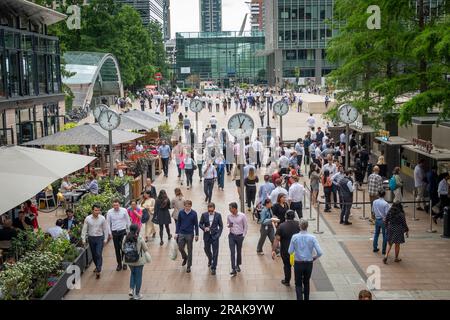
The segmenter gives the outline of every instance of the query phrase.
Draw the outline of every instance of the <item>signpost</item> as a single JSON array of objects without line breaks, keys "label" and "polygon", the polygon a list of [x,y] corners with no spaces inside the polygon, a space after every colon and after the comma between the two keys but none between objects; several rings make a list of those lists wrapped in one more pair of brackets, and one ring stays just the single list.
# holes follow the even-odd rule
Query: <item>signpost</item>
[{"label": "signpost", "polygon": [[160,84],[160,82],[163,78],[162,73],[158,72],[156,74],[155,72],[154,78],[157,82],[158,86],[158,90],[159,90]]}]

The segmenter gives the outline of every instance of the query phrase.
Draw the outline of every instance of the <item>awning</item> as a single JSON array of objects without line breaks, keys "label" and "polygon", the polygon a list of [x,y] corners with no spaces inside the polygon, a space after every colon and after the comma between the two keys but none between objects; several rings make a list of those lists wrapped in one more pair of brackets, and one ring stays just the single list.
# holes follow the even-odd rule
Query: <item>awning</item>
[{"label": "awning", "polygon": [[433,148],[431,152],[432,153],[429,153],[425,150],[424,150],[417,146],[409,145],[405,145],[403,148],[420,154],[428,157],[435,160],[440,161],[450,161],[450,150],[438,148]]},{"label": "awning", "polygon": [[122,114],[121,117],[121,122],[118,128],[118,129],[127,130],[144,130],[148,131],[152,129],[157,128],[161,123],[161,121],[154,120],[150,120],[139,118],[133,117],[127,114]]},{"label": "awning", "polygon": [[[108,131],[104,130],[97,124],[84,124],[65,131],[61,131],[49,136],[44,137],[28,142],[22,145],[109,145]],[[127,142],[144,137],[143,135],[117,129],[112,131],[113,144],[115,145]]]},{"label": "awning", "polygon": [[402,137],[396,136],[390,136],[388,141],[384,140],[384,138],[380,137],[375,137],[376,140],[388,145],[408,145],[412,144],[412,142]]},{"label": "awning", "polygon": [[124,113],[122,114],[131,117],[146,120],[152,121],[156,121],[160,123],[162,123],[168,118],[164,116],[150,112],[143,111],[136,109],[134,109]]},{"label": "awning", "polygon": [[48,25],[56,23],[63,20],[67,17],[66,15],[56,11],[34,3],[30,1],[22,0],[2,0],[0,3],[0,8],[2,12],[9,12],[15,14],[13,15],[27,16],[30,20]]},{"label": "awning", "polygon": [[1,180],[0,189],[1,198],[0,205],[0,215],[12,209],[18,205],[31,198],[56,180],[84,167],[97,158],[87,156],[18,146],[7,146],[5,147],[0,147],[0,182]]}]

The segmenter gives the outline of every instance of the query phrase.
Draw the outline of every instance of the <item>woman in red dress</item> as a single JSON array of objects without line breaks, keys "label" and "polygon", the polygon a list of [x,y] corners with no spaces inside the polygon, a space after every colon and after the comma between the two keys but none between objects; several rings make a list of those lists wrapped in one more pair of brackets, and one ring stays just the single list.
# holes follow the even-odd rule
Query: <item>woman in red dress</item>
[{"label": "woman in red dress", "polygon": [[30,219],[34,216],[34,219],[32,219],[33,228],[36,229],[40,228],[39,227],[38,221],[37,219],[38,215],[38,211],[37,207],[33,204],[31,200],[27,200],[24,204],[24,209],[25,214],[29,215]]}]

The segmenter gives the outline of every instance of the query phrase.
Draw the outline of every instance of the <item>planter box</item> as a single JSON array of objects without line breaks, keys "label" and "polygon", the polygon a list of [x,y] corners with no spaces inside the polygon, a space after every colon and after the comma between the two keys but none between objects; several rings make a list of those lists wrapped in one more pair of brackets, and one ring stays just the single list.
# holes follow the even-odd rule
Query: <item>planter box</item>
[{"label": "planter box", "polygon": [[62,299],[69,289],[68,289],[67,285],[67,281],[71,274],[64,272],[63,274],[55,284],[41,299],[42,300],[62,300]]},{"label": "planter box", "polygon": [[125,202],[123,205],[124,207],[128,207],[131,201],[131,195],[132,197],[130,183],[126,183],[126,184],[120,186],[116,188],[117,191],[124,196],[125,200]]},{"label": "planter box", "polygon": [[80,254],[75,260],[73,263],[73,264],[78,266],[80,269],[82,274],[84,272],[87,267],[86,250],[87,249],[81,248],[80,249]]},{"label": "planter box", "polygon": [[89,246],[87,246],[85,251],[86,255],[85,253],[86,259],[86,270],[89,267],[93,260],[92,254],[90,249]]}]

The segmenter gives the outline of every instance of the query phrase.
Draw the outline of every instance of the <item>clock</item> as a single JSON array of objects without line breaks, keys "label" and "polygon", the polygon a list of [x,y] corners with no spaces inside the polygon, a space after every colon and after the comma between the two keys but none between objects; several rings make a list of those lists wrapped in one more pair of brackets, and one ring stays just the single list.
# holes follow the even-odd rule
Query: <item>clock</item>
[{"label": "clock", "polygon": [[100,127],[104,129],[105,130],[111,131],[117,128],[120,124],[121,120],[119,115],[114,111],[110,109],[106,109],[100,113],[98,120]]},{"label": "clock", "polygon": [[197,99],[192,99],[189,106],[190,110],[196,113],[201,111],[203,107],[203,102]]},{"label": "clock", "polygon": [[289,109],[289,108],[288,104],[283,101],[277,101],[273,106],[273,110],[277,115],[282,116],[286,115],[288,113]]},{"label": "clock", "polygon": [[338,116],[340,121],[346,124],[350,124],[356,121],[359,115],[359,113],[357,109],[353,106],[349,104],[342,104],[338,109]]},{"label": "clock", "polygon": [[228,129],[231,134],[235,137],[239,139],[243,139],[246,137],[251,137],[254,127],[254,122],[251,116],[248,115],[244,113],[239,113],[235,114],[229,119],[228,124]]},{"label": "clock", "polygon": [[93,110],[93,114],[94,118],[98,121],[98,119],[102,111],[106,110],[104,109],[109,109],[107,105],[103,104],[100,104],[96,106],[95,107]]}]

